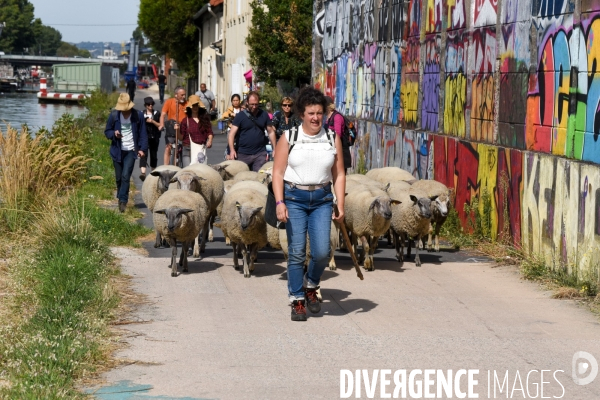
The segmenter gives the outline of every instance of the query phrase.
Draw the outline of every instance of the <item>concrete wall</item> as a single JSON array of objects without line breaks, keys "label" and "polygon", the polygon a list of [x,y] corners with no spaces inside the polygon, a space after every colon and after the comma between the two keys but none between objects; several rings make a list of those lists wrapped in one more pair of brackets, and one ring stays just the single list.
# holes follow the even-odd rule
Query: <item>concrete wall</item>
[{"label": "concrete wall", "polygon": [[337,108],[358,120],[359,140],[353,150],[354,166],[363,152],[367,168],[391,165],[400,166],[419,178],[435,178],[456,190],[455,206],[464,224],[466,217],[463,207],[486,188],[492,196],[494,236],[507,228],[515,242],[531,252],[542,254],[550,266],[566,266],[581,276],[598,278],[598,251],[600,239],[600,116],[600,76],[595,74],[600,68],[600,0],[316,0],[314,8],[313,83],[335,99]]},{"label": "concrete wall", "polygon": [[226,26],[225,31],[225,67],[227,102],[228,106],[230,96],[235,93],[242,95],[245,90],[245,80],[243,74],[251,69],[248,57],[248,49],[245,41],[251,22],[251,9],[248,0],[224,0],[225,12],[225,22]]}]

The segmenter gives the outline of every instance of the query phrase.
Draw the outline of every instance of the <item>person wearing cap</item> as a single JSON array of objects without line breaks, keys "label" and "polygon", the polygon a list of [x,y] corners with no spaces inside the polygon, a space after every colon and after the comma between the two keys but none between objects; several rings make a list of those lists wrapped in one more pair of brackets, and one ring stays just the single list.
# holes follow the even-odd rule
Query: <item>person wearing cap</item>
[{"label": "person wearing cap", "polygon": [[125,212],[129,196],[130,180],[137,156],[144,157],[148,149],[148,140],[143,113],[133,108],[134,104],[127,93],[121,93],[114,109],[109,116],[104,133],[107,138],[111,140],[110,153],[115,171],[116,184],[117,190],[117,196],[119,203],[119,212]]},{"label": "person wearing cap", "polygon": [[147,154],[140,158],[140,169],[141,173],[139,177],[143,182],[146,177],[147,159],[150,158],[150,167],[154,170],[157,166],[158,159],[157,158],[157,154],[161,136],[161,132],[158,128],[160,125],[160,113],[153,108],[155,103],[152,97],[146,97],[144,100],[145,109],[143,114],[145,122],[148,139],[148,154]]},{"label": "person wearing cap", "polygon": [[199,158],[197,154],[201,153],[202,163],[207,164],[206,149],[212,147],[213,134],[210,119],[206,111],[206,109],[199,96],[195,95],[190,95],[187,102],[186,113],[180,122],[183,145],[182,159],[184,167],[193,164],[198,163]]}]

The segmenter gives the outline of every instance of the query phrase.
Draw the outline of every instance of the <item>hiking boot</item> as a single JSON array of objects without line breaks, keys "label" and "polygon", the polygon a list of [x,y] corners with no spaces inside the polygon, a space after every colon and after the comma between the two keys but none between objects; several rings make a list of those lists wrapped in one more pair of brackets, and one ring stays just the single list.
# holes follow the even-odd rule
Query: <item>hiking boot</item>
[{"label": "hiking boot", "polygon": [[307,289],[305,289],[305,292],[307,307],[311,313],[318,313],[321,309],[321,305],[319,300],[317,296],[317,290],[320,288],[317,286],[318,287]]},{"label": "hiking boot", "polygon": [[125,202],[119,202],[119,210],[122,214],[123,213],[126,211],[126,207],[127,203]]},{"label": "hiking boot", "polygon": [[147,174],[143,173],[139,175],[139,178],[142,182],[145,181],[146,175]]},{"label": "hiking boot", "polygon": [[307,319],[307,315],[305,305],[305,301],[301,300],[294,300],[292,303],[291,320],[294,321],[306,321]]}]

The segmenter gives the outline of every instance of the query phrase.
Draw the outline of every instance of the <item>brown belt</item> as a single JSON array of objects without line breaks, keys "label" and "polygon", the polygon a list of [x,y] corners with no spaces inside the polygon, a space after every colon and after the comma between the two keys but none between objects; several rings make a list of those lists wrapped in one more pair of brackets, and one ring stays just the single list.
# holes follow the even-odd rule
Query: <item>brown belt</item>
[{"label": "brown belt", "polygon": [[321,184],[307,185],[299,185],[288,181],[283,181],[293,187],[301,190],[314,191],[320,189],[329,185],[330,184],[329,182]]}]

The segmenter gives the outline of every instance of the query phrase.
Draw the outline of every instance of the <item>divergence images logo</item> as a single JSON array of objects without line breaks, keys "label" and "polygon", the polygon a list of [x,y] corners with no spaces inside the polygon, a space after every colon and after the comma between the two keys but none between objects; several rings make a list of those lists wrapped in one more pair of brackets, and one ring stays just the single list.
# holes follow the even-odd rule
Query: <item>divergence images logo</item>
[{"label": "divergence images logo", "polygon": [[573,355],[572,364],[572,377],[575,384],[582,386],[591,383],[598,376],[598,362],[591,354],[583,351],[578,351]]}]

